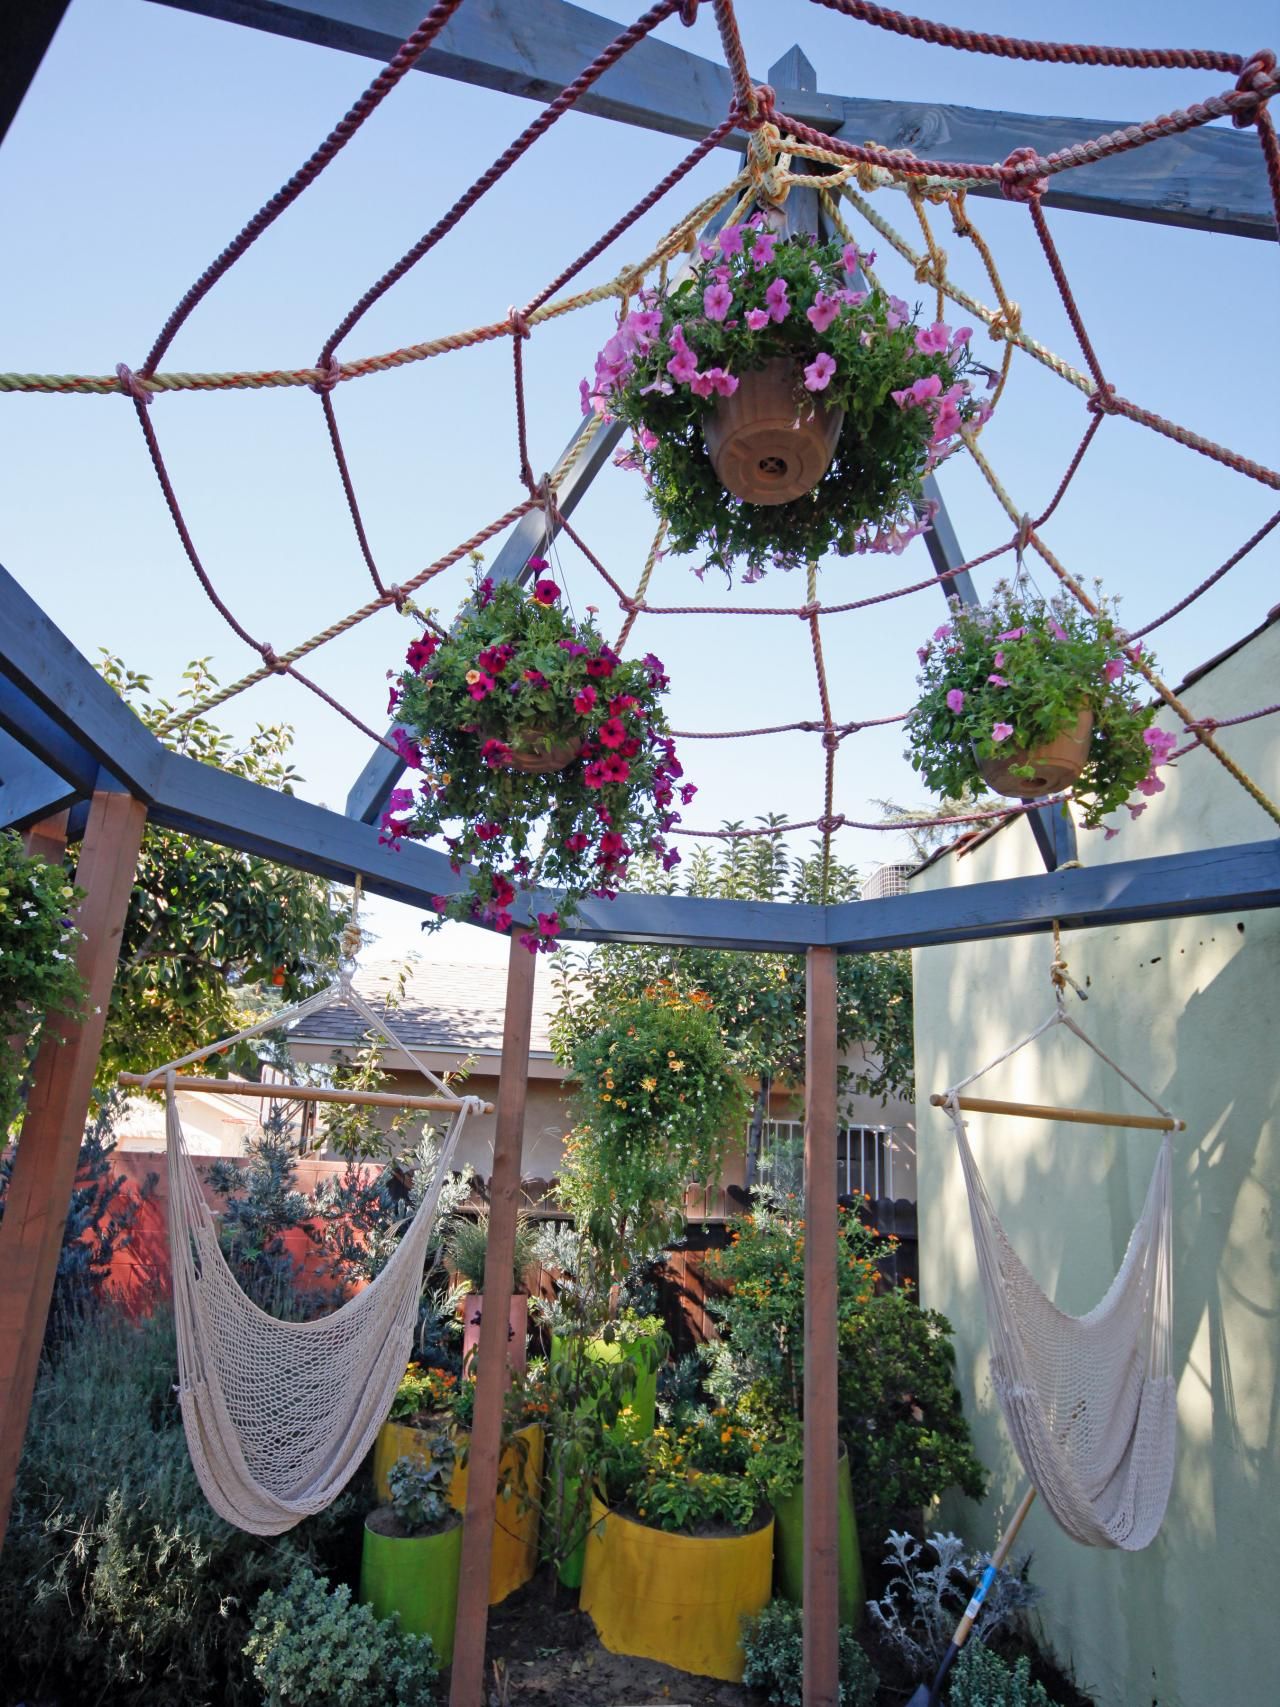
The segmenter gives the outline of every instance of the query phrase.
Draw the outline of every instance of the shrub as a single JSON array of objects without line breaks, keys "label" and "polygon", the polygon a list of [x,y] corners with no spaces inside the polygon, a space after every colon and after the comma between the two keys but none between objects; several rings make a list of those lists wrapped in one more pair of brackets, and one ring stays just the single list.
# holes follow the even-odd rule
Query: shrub
[{"label": "shrub", "polygon": [[75,949],[79,939],[71,914],[81,896],[61,866],[26,856],[18,833],[0,830],[0,1145],[20,1108],[22,1075],[44,1016],[74,1012],[83,998],[83,983],[76,968]]},{"label": "shrub", "polygon": [[443,1429],[427,1442],[425,1457],[408,1454],[397,1459],[388,1472],[390,1503],[402,1535],[406,1537],[423,1536],[438,1533],[453,1521],[455,1514],[448,1497],[454,1471],[456,1453],[452,1435]]},{"label": "shrub", "polygon": [[[958,1622],[990,1560],[989,1555],[966,1554],[963,1543],[953,1534],[935,1533],[924,1543],[896,1530],[889,1535],[885,1562],[888,1572],[884,1596],[866,1606],[874,1624],[914,1678],[931,1678],[942,1660]],[[1018,1570],[998,1569],[973,1625],[973,1642],[980,1643],[1012,1625],[1020,1613],[1040,1599],[1040,1591],[1027,1580],[1028,1560]],[[926,1549],[933,1555],[933,1563],[925,1564]]]},{"label": "shrub", "polygon": [[285,1585],[302,1563],[333,1566],[359,1519],[355,1500],[345,1495],[327,1511],[278,1538],[251,1537],[217,1517],[202,1496],[189,1456],[173,1386],[176,1378],[172,1315],[165,1310],[138,1326],[105,1311],[85,1321],[40,1373],[0,1569],[0,1625],[5,1631],[4,1667],[14,1699],[56,1700],[67,1707],[258,1707],[261,1698],[242,1653],[254,1605],[264,1590]]},{"label": "shrub", "polygon": [[950,1707],[1051,1707],[1051,1699],[1041,1684],[1031,1681],[1029,1659],[1023,1655],[1013,1666],[979,1642],[970,1642],[957,1659],[951,1675],[949,1699]]},{"label": "shrub", "polygon": [[434,1683],[438,1670],[430,1637],[401,1634],[397,1615],[379,1622],[367,1606],[352,1603],[351,1590],[346,1584],[332,1590],[326,1579],[303,1566],[284,1589],[267,1591],[258,1603],[253,1630],[244,1650],[267,1707],[425,1707],[435,1699]]},{"label": "shrub", "polygon": [[[757,1615],[743,1620],[744,1684],[761,1691],[770,1707],[803,1707],[803,1620],[801,1608],[783,1600],[774,1600]],[[841,1626],[839,1638],[839,1707],[873,1707],[878,1687],[878,1679],[872,1665],[850,1629]]]}]

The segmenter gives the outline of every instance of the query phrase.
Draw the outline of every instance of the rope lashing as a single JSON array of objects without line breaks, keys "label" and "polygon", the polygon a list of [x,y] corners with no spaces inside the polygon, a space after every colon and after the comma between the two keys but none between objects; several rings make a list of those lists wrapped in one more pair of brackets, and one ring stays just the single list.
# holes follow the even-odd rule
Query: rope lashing
[{"label": "rope lashing", "polygon": [[1048,188],[1048,177],[1042,175],[1044,164],[1036,149],[1028,145],[1014,149],[1006,158],[1004,166],[1012,176],[1003,176],[1000,184],[1002,196],[1010,200],[1026,203],[1032,202],[1045,194]]},{"label": "rope lashing", "polygon": [[[1063,999],[1067,985],[1073,989],[1081,1001],[1087,1001],[1088,997],[1085,991],[1071,975],[1062,947],[1059,919],[1052,920],[1052,934],[1053,954],[1049,975],[1059,1001]],[[1080,868],[1080,861],[1071,861],[1056,869]]]},{"label": "rope lashing", "polygon": [[1236,84],[1236,92],[1253,100],[1252,111],[1243,109],[1232,114],[1232,125],[1237,128],[1246,128],[1258,122],[1277,86],[1275,53],[1269,49],[1263,49],[1254,53],[1244,65]]},{"label": "rope lashing", "polygon": [[127,365],[122,362],[116,365],[116,373],[119,383],[119,389],[136,403],[143,407],[149,407],[153,400],[153,394]]},{"label": "rope lashing", "polygon": [[330,393],[345,376],[342,365],[334,357],[330,357],[327,363],[317,370],[318,376],[310,385],[310,389],[317,394],[322,396]]}]

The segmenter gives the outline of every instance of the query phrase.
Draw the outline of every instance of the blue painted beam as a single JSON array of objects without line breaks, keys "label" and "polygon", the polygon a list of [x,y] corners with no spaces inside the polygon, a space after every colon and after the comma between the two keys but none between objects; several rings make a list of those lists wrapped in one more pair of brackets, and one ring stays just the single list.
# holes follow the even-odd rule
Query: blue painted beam
[{"label": "blue painted beam", "polygon": [[99,769],[98,759],[55,720],[44,712],[19,686],[0,673],[0,731],[4,731],[53,773],[64,780],[76,793],[86,797],[93,792]]},{"label": "blue painted beam", "polygon": [[77,789],[44,764],[11,735],[0,730],[0,829],[23,829],[64,808],[80,797]]},{"label": "blue painted beam", "polygon": [[[1203,127],[1055,177],[1047,198],[1048,205],[1272,240],[1276,234],[1260,150],[1255,135]],[[546,103],[560,92],[619,32],[619,24],[561,0],[468,0],[418,63],[421,70]],[[982,162],[1002,161],[1017,146],[1031,144],[1043,153],[1122,128],[1130,121],[1052,117],[982,110],[959,106],[822,94],[807,88],[777,87],[779,107],[804,123],[859,143],[869,141],[935,158]],[[578,102],[578,110],[693,140],[707,134],[728,110],[732,88],[726,67],[652,36],[638,44]],[[177,8],[386,62],[421,20],[422,0],[158,0]],[[1210,94],[1228,86],[1225,77],[1192,86]],[[741,148],[741,137],[728,136],[723,146]],[[858,51],[851,23],[850,55]],[[1000,193],[975,185],[974,194]]]}]

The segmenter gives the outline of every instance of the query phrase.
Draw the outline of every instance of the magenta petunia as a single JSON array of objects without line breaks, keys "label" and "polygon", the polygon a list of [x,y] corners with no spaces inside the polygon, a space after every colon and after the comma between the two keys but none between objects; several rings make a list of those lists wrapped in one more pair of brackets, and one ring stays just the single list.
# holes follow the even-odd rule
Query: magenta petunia
[{"label": "magenta petunia", "polygon": [[551,606],[557,603],[562,595],[558,585],[549,579],[540,578],[535,583],[532,593],[533,600],[543,606]]},{"label": "magenta petunia", "polygon": [[406,653],[406,662],[409,668],[419,674],[439,647],[439,640],[432,634],[426,633],[410,644]]},{"label": "magenta petunia", "polygon": [[748,326],[752,331],[760,331],[770,323],[770,315],[767,310],[756,308],[747,310],[745,318]]},{"label": "magenta petunia", "polygon": [[608,753],[598,762],[601,774],[605,782],[616,783],[626,782],[630,775],[630,766],[618,753]]},{"label": "magenta petunia", "polygon": [[718,280],[705,289],[703,295],[703,310],[708,319],[714,321],[723,321],[728,313],[732,303],[732,293],[727,284]]},{"label": "magenta petunia", "polygon": [[619,717],[611,717],[602,724],[596,733],[601,744],[605,747],[611,749],[618,749],[627,741],[627,730]]},{"label": "magenta petunia", "polygon": [[1102,674],[1107,683],[1115,683],[1123,676],[1125,665],[1122,659],[1117,658],[1108,660],[1103,666]]},{"label": "magenta petunia", "polygon": [[788,298],[788,285],[786,279],[774,278],[765,291],[765,300],[771,321],[779,323],[786,319],[790,309]]},{"label": "magenta petunia", "polygon": [[507,744],[496,738],[491,738],[482,743],[481,756],[487,766],[492,769],[502,768],[511,762],[512,750]]},{"label": "magenta petunia", "polygon": [[915,345],[917,350],[924,354],[945,353],[950,345],[950,329],[940,320],[928,328],[921,328],[916,332]]},{"label": "magenta petunia", "polygon": [[586,716],[596,704],[597,690],[589,683],[581,688],[574,698],[574,709],[579,715]]},{"label": "magenta petunia", "polygon": [[1010,685],[1009,681],[1004,677],[997,673],[991,673],[987,678],[988,684],[1000,687],[1006,687]]},{"label": "magenta petunia", "polygon": [[953,713],[959,713],[963,708],[965,701],[965,695],[963,691],[957,688],[951,688],[946,695],[946,704]]},{"label": "magenta petunia", "polygon": [[590,838],[585,832],[574,832],[563,838],[563,844],[566,849],[572,852],[583,852],[590,846]]}]

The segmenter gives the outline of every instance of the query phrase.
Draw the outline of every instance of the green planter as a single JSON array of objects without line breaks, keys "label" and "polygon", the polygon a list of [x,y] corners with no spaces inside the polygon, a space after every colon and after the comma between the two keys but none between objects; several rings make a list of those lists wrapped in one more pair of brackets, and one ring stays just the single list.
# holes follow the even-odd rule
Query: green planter
[{"label": "green planter", "polygon": [[461,1518],[440,1533],[408,1538],[381,1532],[376,1526],[387,1521],[390,1508],[380,1508],[367,1518],[364,1527],[359,1597],[380,1620],[398,1612],[402,1630],[411,1634],[430,1634],[440,1665],[450,1664],[453,1652],[462,1536]]},{"label": "green planter", "polygon": [[[854,1627],[861,1621],[864,1599],[864,1588],[847,1450],[841,1446],[837,1485],[838,1499],[839,1616],[841,1624]],[[776,1593],[799,1606],[803,1604],[804,1533],[803,1506],[803,1488],[800,1484],[791,1494],[774,1500],[775,1523],[774,1578]]]},{"label": "green planter", "polygon": [[[592,1340],[587,1347],[587,1356],[602,1363],[617,1364],[627,1357],[636,1367],[636,1380],[628,1403],[631,1413],[630,1417],[620,1417],[609,1431],[611,1438],[640,1440],[652,1434],[656,1420],[657,1367],[648,1368],[648,1358],[641,1355],[641,1349],[650,1345],[650,1338],[644,1337],[630,1340]],[[588,1515],[583,1512],[583,1538],[558,1568],[559,1581],[566,1587],[578,1588],[582,1582]],[[565,1504],[572,1508],[576,1501],[579,1484],[577,1477],[566,1477],[564,1487]],[[564,1343],[560,1336],[554,1336],[552,1344],[552,1359],[562,1356]],[[554,1476],[554,1453],[549,1474]],[[555,1497],[549,1486],[548,1499]]]}]

